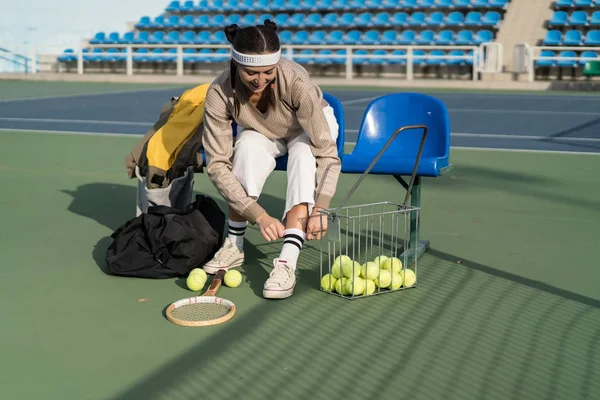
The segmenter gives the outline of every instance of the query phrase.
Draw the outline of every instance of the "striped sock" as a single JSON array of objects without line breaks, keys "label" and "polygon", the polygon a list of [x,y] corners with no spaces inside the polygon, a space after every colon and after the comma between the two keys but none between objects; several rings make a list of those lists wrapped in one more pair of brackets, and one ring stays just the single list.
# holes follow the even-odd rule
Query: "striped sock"
[{"label": "striped sock", "polygon": [[230,220],[228,222],[228,238],[235,243],[240,250],[243,250],[244,237],[246,228],[248,223],[247,221],[242,222],[238,222]]},{"label": "striped sock", "polygon": [[290,265],[295,268],[300,251],[302,248],[305,238],[305,234],[302,230],[298,229],[286,229],[284,232],[284,240],[282,250],[278,258],[288,260]]}]

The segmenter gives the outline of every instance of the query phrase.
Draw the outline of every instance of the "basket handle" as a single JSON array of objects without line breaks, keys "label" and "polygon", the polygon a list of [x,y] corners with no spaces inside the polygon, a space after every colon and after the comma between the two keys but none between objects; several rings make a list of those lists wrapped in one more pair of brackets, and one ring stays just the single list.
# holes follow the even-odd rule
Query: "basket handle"
[{"label": "basket handle", "polygon": [[408,187],[406,196],[403,205],[406,206],[410,197],[417,171],[428,130],[427,125],[409,125],[397,129],[373,160],[367,169],[362,174],[354,185],[344,199],[331,215],[333,216],[337,215],[337,212],[342,208],[352,195],[366,176],[395,138],[402,132],[411,129],[423,129],[424,131],[421,140],[416,160]]}]

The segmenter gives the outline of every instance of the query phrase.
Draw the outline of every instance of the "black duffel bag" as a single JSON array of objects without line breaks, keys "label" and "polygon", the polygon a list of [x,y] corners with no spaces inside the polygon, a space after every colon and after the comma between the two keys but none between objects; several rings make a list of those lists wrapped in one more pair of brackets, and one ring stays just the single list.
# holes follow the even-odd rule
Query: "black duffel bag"
[{"label": "black duffel bag", "polygon": [[221,247],[225,223],[225,215],[213,198],[198,194],[195,201],[184,210],[163,206],[150,206],[148,211],[126,222],[110,236],[114,239],[107,251],[106,261],[109,273],[113,275],[122,276],[160,279],[187,276],[192,269],[201,267],[213,257],[217,250]]}]

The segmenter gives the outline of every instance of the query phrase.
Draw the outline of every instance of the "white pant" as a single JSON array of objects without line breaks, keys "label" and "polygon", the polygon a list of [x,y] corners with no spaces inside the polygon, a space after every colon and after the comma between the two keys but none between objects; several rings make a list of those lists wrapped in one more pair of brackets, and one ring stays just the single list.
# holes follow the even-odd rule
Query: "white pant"
[{"label": "white pant", "polygon": [[[287,213],[293,206],[306,202],[310,213],[315,202],[316,180],[316,159],[311,151],[309,136],[305,133],[301,134],[287,142],[283,139],[275,140],[270,139],[255,131],[238,126],[238,132],[233,151],[232,171],[246,191],[249,196],[258,199],[262,191],[265,181],[277,165],[275,159],[288,153],[286,204],[282,220],[284,220]],[[333,140],[337,140],[339,127],[333,109],[327,105],[324,110]]]}]

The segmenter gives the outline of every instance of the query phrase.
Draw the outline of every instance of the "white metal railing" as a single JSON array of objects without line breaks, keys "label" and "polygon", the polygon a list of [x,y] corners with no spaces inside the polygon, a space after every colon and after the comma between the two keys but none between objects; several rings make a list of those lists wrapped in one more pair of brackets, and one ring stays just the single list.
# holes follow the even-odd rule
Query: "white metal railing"
[{"label": "white metal railing", "polygon": [[[472,68],[472,80],[478,80],[478,73],[483,72],[493,73],[502,71],[502,46],[496,43],[485,43],[478,46],[440,45],[294,45],[286,44],[282,46],[284,57],[296,60],[304,58],[317,59],[345,59],[345,77],[349,80],[353,79],[355,64],[352,60],[357,57],[367,59],[390,60],[402,61],[406,68],[406,80],[414,80],[414,65],[437,65],[427,64],[427,60],[439,60],[447,62],[453,60],[460,60],[469,61]],[[77,74],[85,74],[85,57],[125,56],[125,74],[129,76],[134,74],[133,61],[134,57],[139,55],[148,58],[175,57],[176,71],[177,76],[184,76],[184,59],[191,56],[212,58],[229,57],[229,53],[219,54],[184,53],[184,49],[230,49],[230,44],[97,44],[86,46],[88,53],[79,48],[72,53],[62,53],[53,55],[55,64],[59,64],[57,57],[63,55],[76,56]],[[19,50],[12,52],[33,59],[39,57],[38,52],[42,46],[30,45],[25,50],[22,45],[18,45]],[[362,54],[358,55],[354,52],[361,49],[368,50],[404,50],[406,54]],[[465,55],[438,55],[425,53],[423,54],[415,53],[416,50],[430,51],[435,50],[462,50]],[[321,54],[315,53],[307,55],[297,53],[303,49],[320,50],[331,50],[334,54]],[[164,53],[136,53],[133,48],[166,49]],[[126,52],[106,53],[107,48],[120,49],[126,49]],[[93,48],[101,48],[106,50],[102,53],[93,53]],[[346,54],[335,54],[335,50],[346,50]],[[29,71],[34,74],[38,72],[39,66]],[[168,53],[167,50],[176,48],[177,53]],[[15,47],[7,44],[6,48]]]},{"label": "white metal railing", "polygon": [[[574,61],[578,62],[594,60],[600,61],[600,58],[592,58],[579,56],[571,57],[560,56],[559,52],[566,51],[582,52],[589,51],[595,51],[600,57],[600,47],[560,46],[532,46],[526,43],[517,43],[513,50],[513,71],[517,73],[526,73],[528,76],[528,81],[531,82],[535,81],[535,73],[536,61],[540,60],[549,61]],[[556,56],[541,56],[541,53],[546,50],[555,52]]]}]

